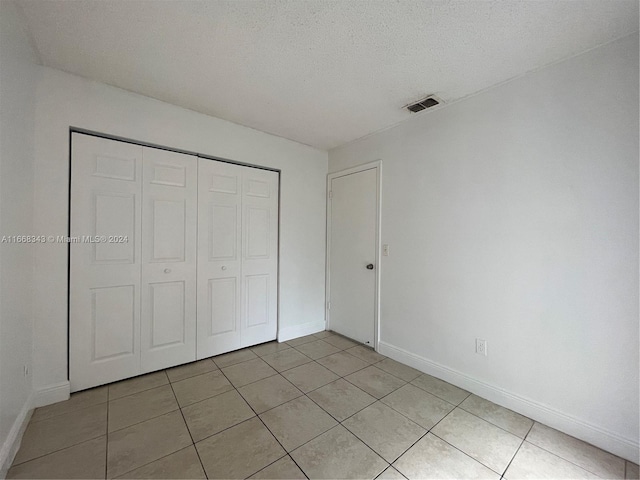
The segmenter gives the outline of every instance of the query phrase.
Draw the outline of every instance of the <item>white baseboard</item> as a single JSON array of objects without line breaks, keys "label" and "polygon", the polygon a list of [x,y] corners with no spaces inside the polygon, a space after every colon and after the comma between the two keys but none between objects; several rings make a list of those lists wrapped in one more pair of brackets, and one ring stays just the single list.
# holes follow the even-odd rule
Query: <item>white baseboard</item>
[{"label": "white baseboard", "polygon": [[312,322],[280,328],[278,332],[278,341],[282,342],[304,336],[323,331],[326,325],[325,321],[319,321],[315,322]]},{"label": "white baseboard", "polygon": [[35,391],[32,406],[32,408],[40,407],[67,400],[70,398],[70,381],[65,381],[42,388]]},{"label": "white baseboard", "polygon": [[20,412],[16,418],[8,435],[4,442],[0,448],[0,478],[4,480],[20,446],[22,437],[31,417],[33,410],[32,404],[34,396],[33,392],[28,398]]},{"label": "white baseboard", "polygon": [[635,463],[639,463],[640,447],[638,440],[627,438],[577,418],[535,401],[473,378],[465,374],[437,363],[380,340],[378,348],[379,353],[443,380],[546,425],[561,431]]}]

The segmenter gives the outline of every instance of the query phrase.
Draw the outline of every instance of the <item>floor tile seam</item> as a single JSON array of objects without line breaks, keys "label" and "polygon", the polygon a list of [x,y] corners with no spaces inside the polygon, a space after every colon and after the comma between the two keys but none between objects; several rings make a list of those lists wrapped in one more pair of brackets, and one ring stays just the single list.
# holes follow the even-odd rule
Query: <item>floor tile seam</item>
[{"label": "floor tile seam", "polygon": [[178,405],[181,410],[192,406],[223,394],[227,393],[232,390],[236,389],[237,390],[232,384],[229,385],[230,389],[211,395],[191,403],[182,406],[178,400]]},{"label": "floor tile seam", "polygon": [[[389,372],[378,366],[381,363],[385,360],[381,360],[376,363],[372,365],[384,372],[397,378],[407,383],[410,383],[416,379],[424,373],[420,371],[420,374],[410,380],[406,380],[393,373]],[[408,366],[407,366],[409,368],[413,368]]]},{"label": "floor tile seam", "polygon": [[[497,424],[492,421],[485,418],[469,410],[462,405],[463,401],[457,407],[466,412],[494,425],[499,428],[510,433],[515,436],[524,440],[530,431],[533,426],[536,422],[532,419],[506,408],[499,405],[498,406],[514,413],[532,422],[526,434],[522,438],[520,435],[516,434]],[[484,398],[474,394],[471,394],[486,401],[490,401]]]},{"label": "floor tile seam", "polygon": [[[431,433],[438,438],[449,445],[458,450],[473,460],[479,463],[494,472],[502,478],[503,475],[477,459],[474,458],[469,454],[465,452],[461,449],[457,447],[438,435],[433,431],[436,427],[439,424],[447,417],[459,407],[453,409],[431,428],[429,431]],[[526,441],[522,438],[522,442]],[[519,448],[515,450],[519,450],[520,446]],[[514,455],[512,459],[516,456]]]},{"label": "floor tile seam", "polygon": [[[241,394],[243,393],[238,390],[238,392],[242,397],[245,402],[255,411],[257,416],[261,415],[281,406],[287,403],[298,399],[303,396],[305,396],[304,392],[303,392],[294,385],[292,384],[300,393],[298,396],[290,399],[286,400],[279,404],[269,408],[259,413],[251,406],[248,400]],[[288,381],[286,378],[284,379]],[[271,378],[273,377],[268,377]]]},{"label": "floor tile seam", "polygon": [[[379,474],[383,473],[390,465],[391,467],[391,463],[389,462],[377,452],[366,442],[345,426],[340,423],[340,427],[341,426],[345,429],[362,443],[372,452],[378,457],[385,463],[387,464]],[[334,428],[336,427],[331,427]]]},{"label": "floor tile seam", "polygon": [[374,404],[379,400],[374,398],[376,397],[373,397],[375,400],[367,405],[358,410],[352,414],[351,414],[343,420],[338,422],[341,424],[361,412],[365,409]]},{"label": "floor tile seam", "polygon": [[[198,460],[200,463],[202,470],[205,474],[205,477],[207,477],[206,471],[198,450],[195,446],[195,442],[192,434],[183,412],[172,384],[170,383],[171,387],[175,400],[178,405],[179,409],[181,415],[186,429],[191,439],[191,445],[194,449],[196,453]],[[221,371],[222,375],[225,374]],[[171,454],[176,453],[175,451]],[[154,460],[156,461],[160,459]],[[184,447],[187,448],[189,447]]]},{"label": "floor tile seam", "polygon": [[499,477],[503,476],[499,472],[490,467],[478,459],[475,458],[460,448],[454,445],[440,436],[433,432],[431,428],[430,433],[448,445],[462,453],[469,458],[495,473]]},{"label": "floor tile seam", "polygon": [[[392,392],[379,399],[376,399],[376,401],[364,408],[368,408],[378,402],[387,407],[391,409],[395,412],[399,414],[407,420],[422,429],[427,431],[431,430],[424,427],[403,413],[398,411],[391,406],[386,404],[382,400],[393,393],[398,390],[394,390],[394,392]],[[345,421],[361,412],[361,410],[344,420]]]},{"label": "floor tile seam", "polygon": [[[254,414],[266,429],[280,446],[285,453],[286,454],[280,457],[275,461],[282,459],[285,455],[289,455],[289,452],[279,440],[260,416],[250,404],[245,400],[245,401],[249,407],[254,413]],[[307,478],[308,478],[308,476],[296,461],[291,457],[294,462]],[[249,476],[253,475],[258,472],[255,472],[250,475]]]},{"label": "floor tile seam", "polygon": [[182,381],[189,380],[197,377],[200,376],[217,372],[218,371],[222,371],[218,368],[215,368],[215,369],[204,372],[196,373],[192,375],[190,375],[186,377],[180,378],[176,380],[171,380],[170,378],[170,383],[173,384],[178,383]]},{"label": "floor tile seam", "polygon": [[113,400],[109,400],[107,403],[110,405],[115,402],[118,402],[126,398],[132,397],[135,395],[139,395],[143,393],[147,393],[151,391],[151,390],[155,390],[159,388],[167,387],[171,387],[171,382],[149,388],[145,390],[140,390],[139,392],[133,393],[130,395],[126,395],[123,397],[114,398]]},{"label": "floor tile seam", "polygon": [[[184,363],[169,367],[164,370],[168,377],[170,382],[173,383],[184,379],[191,378],[191,376],[183,378],[179,380],[171,380],[168,372],[171,370],[190,365],[194,365],[198,363],[206,360],[210,360],[211,364],[214,366],[214,370],[208,372],[219,370],[219,368],[212,359],[215,357],[206,357],[201,359],[190,362]],[[201,375],[200,374],[195,375]]]},{"label": "floor tile seam", "polygon": [[28,425],[36,424],[45,421],[49,420],[65,415],[75,413],[90,408],[105,404],[110,402],[104,400],[103,402],[99,402],[95,404],[90,405],[72,409],[68,411],[56,414],[45,418],[39,419],[35,419],[31,418]]},{"label": "floor tile seam", "polygon": [[[200,460],[198,452],[195,448],[195,444],[192,444],[185,447],[183,447],[173,452],[169,453],[149,462],[134,468],[115,477],[111,477],[116,479],[121,477],[128,478],[124,476],[138,469],[143,468],[168,457],[172,455],[192,447],[196,450],[196,454],[198,455],[198,459]],[[204,472],[204,466],[203,469]],[[109,477],[104,477],[107,478]]]},{"label": "floor tile seam", "polygon": [[[386,396],[378,400],[386,406],[390,408],[407,419],[424,429],[427,430],[427,434],[437,423],[439,423],[441,419],[435,424],[431,427],[427,428],[419,424],[414,420],[404,413],[398,410],[391,405],[386,404],[388,403],[382,402],[382,399],[386,398]],[[451,412],[447,412],[442,418],[443,418]]]},{"label": "floor tile seam", "polygon": [[338,419],[314,400],[314,399],[305,394],[306,397],[310,400],[316,405],[320,408],[332,418],[339,424],[341,424],[340,420]]},{"label": "floor tile seam", "polygon": [[37,457],[30,458],[19,463],[13,463],[10,468],[30,462],[34,460],[39,459],[52,454],[57,453],[70,448],[78,446],[82,444],[96,439],[108,434],[104,432],[94,437],[85,439],[79,442],[49,451],[41,455],[35,456]]},{"label": "floor tile seam", "polygon": [[129,424],[112,431],[109,431],[109,426],[107,422],[107,435],[114,434],[127,428],[135,426],[148,421],[156,419],[162,416],[167,415],[181,409],[178,404],[175,409],[158,414],[143,420],[137,421],[134,423]]},{"label": "floor tile seam", "polygon": [[[293,458],[292,453],[300,449],[309,443],[333,429],[340,426],[346,430],[351,434],[355,436],[350,430],[345,427],[339,422],[335,425],[334,425],[321,433],[317,435],[305,442],[296,447],[287,453]],[[356,438],[360,441],[370,450],[377,456],[381,458],[383,462],[387,464],[387,467],[384,468],[381,473],[387,468],[391,465],[368,445],[356,436]],[[305,475],[309,478],[306,472],[299,466]]]},{"label": "floor tile seam", "polygon": [[[280,442],[277,438],[278,442],[287,453],[288,454],[295,450],[296,450],[306,444],[340,424],[340,422],[323,409],[320,407],[323,411],[333,418],[337,423],[333,425],[307,441],[294,448],[289,452]],[[259,416],[263,414],[259,414],[257,415],[265,426],[275,438],[275,435],[261,417]],[[296,397],[299,398],[301,397]],[[267,412],[262,412],[265,413]]]},{"label": "floor tile seam", "polygon": [[261,378],[257,380],[238,386],[234,385],[229,378],[228,378],[225,373],[225,376],[231,385],[237,390],[244,387],[272,377],[276,375],[279,375],[279,372],[275,371],[275,369],[274,368],[275,373],[271,374],[266,377]]},{"label": "floor tile seam", "polygon": [[521,440],[525,440],[525,437],[521,437],[499,425],[493,422],[465,409],[460,405],[459,405],[454,409],[459,409],[485,422]]},{"label": "floor tile seam", "polygon": [[[392,468],[401,475],[402,478],[409,480],[407,476],[406,476],[401,472],[392,464],[387,468]],[[379,478],[381,474],[385,472],[384,471],[377,477],[375,478]]]},{"label": "floor tile seam", "polygon": [[[293,348],[299,353],[303,355],[304,355],[312,360],[316,361],[320,359],[325,358],[332,355],[336,354],[343,351],[344,350],[339,350],[339,352],[335,352],[315,358],[313,358],[303,352],[299,350],[295,347],[291,347]],[[338,347],[333,347],[336,348]]]},{"label": "floor tile seam", "polygon": [[[108,403],[109,403],[128,397],[145,392],[171,384],[171,382],[167,380],[167,383],[165,383],[142,389],[142,390],[137,391],[113,398],[109,395],[109,398]],[[107,384],[108,387],[111,384]]]},{"label": "floor tile seam", "polygon": [[[391,466],[393,462],[397,461],[400,457],[428,433],[428,431],[422,427],[419,427],[423,430],[425,430],[419,437],[417,440],[412,443],[409,447],[405,449],[397,456],[390,462],[379,453],[362,438],[358,435],[342,422],[341,425],[345,428],[363,443],[366,445]],[[352,418],[352,416],[348,418]]]},{"label": "floor tile seam", "polygon": [[504,476],[511,465],[515,459],[517,455],[525,441],[524,438],[523,438],[519,445],[514,454],[506,466],[504,470],[501,475],[501,479],[505,477]]},{"label": "floor tile seam", "polygon": [[264,467],[248,476],[247,479],[250,479],[252,476],[257,474],[268,468],[276,463],[286,457],[289,457],[300,470],[307,479],[309,478],[295,461],[289,454],[288,451],[286,454],[270,463]]},{"label": "floor tile seam", "polygon": [[[386,394],[385,394],[379,398],[372,394],[368,392],[367,392],[357,385],[345,377],[343,377],[343,379],[351,384],[357,388],[358,388],[363,391],[377,400],[379,400],[396,391],[400,388],[405,387],[406,383],[402,385],[399,387],[395,388],[390,392]],[[356,373],[358,372],[353,372]]]},{"label": "floor tile seam", "polygon": [[[356,373],[369,367],[371,365],[367,365],[345,375],[341,375],[338,373],[332,370],[328,367],[321,364],[317,361],[323,358],[328,358],[326,357],[322,357],[320,358],[313,361],[315,361],[320,365],[337,375],[341,378],[345,378],[345,377],[354,373]],[[341,353],[345,353],[347,352],[343,352]],[[353,357],[356,358],[357,360],[357,357]]]},{"label": "floor tile seam", "polygon": [[[561,455],[545,448],[527,439],[536,423],[548,428],[552,429],[552,427],[547,426],[547,425],[535,420],[531,419],[533,423],[524,439],[524,440],[533,445],[557,456],[594,474],[600,477],[601,476],[583,467],[581,467],[574,462],[561,456]],[[625,476],[626,474],[626,463],[628,460],[598,447],[587,442],[571,436],[560,431],[555,429],[553,429],[562,434],[568,436],[573,439],[577,440],[584,443],[605,453],[621,459],[625,464]]]},{"label": "floor tile seam", "polygon": [[454,406],[454,407],[458,407],[465,400],[471,395],[471,393],[458,403],[454,403],[449,400],[443,398],[435,393],[431,392],[420,386],[415,384],[414,384],[412,380],[411,382],[407,382],[407,383],[412,385],[444,401]]},{"label": "floor tile seam", "polygon": [[294,350],[307,358],[311,358],[310,357],[302,352],[300,352],[297,348],[293,347],[292,347],[285,349],[275,352],[270,353],[260,357],[264,361],[267,363],[269,363],[262,357],[272,355],[276,355],[283,352],[287,352],[289,350]]},{"label": "floor tile seam", "polygon": [[257,349],[261,346],[260,345],[255,347],[246,347],[248,348],[255,354],[259,356],[264,356],[280,352],[280,351],[284,351],[289,349],[292,348],[288,343],[284,342],[283,342],[278,345],[284,345],[284,347],[268,353],[262,353],[264,354],[258,353],[254,350]]},{"label": "floor tile seam", "polygon": [[429,432],[429,430],[428,430],[422,435],[406,449],[396,458],[395,458],[393,462],[390,462],[390,466],[392,466],[404,477],[408,479],[409,478],[396,467],[394,465],[395,461],[396,462],[412,448],[425,437],[426,437]]},{"label": "floor tile seam", "polygon": [[253,419],[259,416],[254,414],[250,417],[240,421],[237,423],[224,428],[211,434],[206,435],[206,436],[199,440],[194,442],[194,446],[196,446],[200,443],[211,438],[212,437],[224,432],[230,429],[240,425]]},{"label": "floor tile seam", "polygon": [[275,355],[281,353],[286,352],[294,348],[292,347],[289,346],[289,347],[278,350],[274,352],[272,352],[265,354],[256,354],[258,357],[264,360],[264,356],[265,357],[272,355]]},{"label": "floor tile seam", "polygon": [[[573,461],[566,458],[557,453],[550,450],[534,443],[530,441],[525,438],[522,443],[527,443],[540,449],[548,453],[581,469],[596,476],[596,477],[606,479],[610,477],[603,476],[585,467],[578,464]],[[621,460],[626,462],[626,458]],[[625,474],[626,472],[626,463],[625,464]],[[610,453],[603,450],[606,453]],[[615,456],[618,458],[623,458],[619,457]]]},{"label": "floor tile seam", "polygon": [[[251,358],[227,365],[221,367],[221,366],[214,362],[218,369],[222,371],[223,368],[227,368],[258,359],[262,360],[262,358],[253,352],[252,353],[256,356],[253,358]],[[240,351],[244,349],[239,349],[229,353],[239,352]],[[225,354],[220,354],[223,355]]]},{"label": "floor tile seam", "polygon": [[308,343],[312,343],[314,341],[321,340],[316,338],[315,339],[307,341],[304,342],[297,345],[292,345],[291,343],[287,343],[290,341],[284,342],[292,348],[296,348],[298,346],[304,345]]},{"label": "floor tile seam", "polygon": [[[252,416],[233,425],[224,428],[210,435],[204,437],[196,442],[194,440],[194,446],[203,441],[212,437],[241,424],[253,419],[254,418],[259,417],[255,412],[255,410],[246,401],[237,388],[232,385],[233,388],[247,405],[251,410],[253,412],[253,416]],[[191,436],[191,432],[185,418],[183,413],[183,418],[185,421],[188,430]],[[231,390],[227,391],[222,393],[227,393],[231,391]],[[195,451],[198,451],[197,446]],[[271,378],[270,376],[265,378]],[[227,378],[228,382],[230,380]],[[208,398],[213,398],[212,396]],[[200,459],[199,452],[198,454]],[[204,464],[203,467],[204,470]],[[206,475],[206,469],[205,472]],[[224,371],[223,374],[224,376]],[[226,374],[225,377],[226,379]],[[209,399],[204,399],[207,400]],[[202,402],[197,402],[200,403]],[[191,404],[194,405],[196,404]]]},{"label": "floor tile seam", "polygon": [[[430,433],[435,436],[439,439],[441,438],[439,437],[433,433],[433,429],[449,415],[455,408],[454,408],[434,424],[431,428],[427,429],[426,433],[410,447],[401,455],[392,463],[394,463],[411,448]],[[473,457],[471,457],[467,454],[456,447],[441,439],[443,441],[449,445],[450,445],[455,449],[460,451],[465,455],[473,460],[477,462]],[[401,474],[407,478],[400,470],[398,470]]]},{"label": "floor tile seam", "polygon": [[[293,369],[298,367],[306,365],[314,361],[314,360],[309,357],[308,357],[304,356],[309,359],[309,361],[301,364],[296,365],[292,367],[287,368],[282,370],[278,370],[277,368],[272,365],[269,364],[271,367],[279,373],[285,372]],[[267,362],[265,361],[265,363],[269,363]]]}]

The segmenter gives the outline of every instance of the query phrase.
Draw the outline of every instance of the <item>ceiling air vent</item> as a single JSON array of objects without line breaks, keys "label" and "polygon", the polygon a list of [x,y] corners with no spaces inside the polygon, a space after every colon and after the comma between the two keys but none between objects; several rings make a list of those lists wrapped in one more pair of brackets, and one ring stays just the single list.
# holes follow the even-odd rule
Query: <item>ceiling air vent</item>
[{"label": "ceiling air vent", "polygon": [[415,113],[419,112],[426,109],[440,104],[439,100],[432,96],[430,96],[413,104],[407,105],[406,107],[410,112]]}]

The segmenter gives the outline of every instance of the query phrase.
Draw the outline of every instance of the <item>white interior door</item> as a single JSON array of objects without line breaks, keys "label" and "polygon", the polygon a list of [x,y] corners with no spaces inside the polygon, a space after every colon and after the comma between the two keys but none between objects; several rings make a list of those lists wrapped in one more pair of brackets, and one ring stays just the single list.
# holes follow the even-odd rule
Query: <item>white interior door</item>
[{"label": "white interior door", "polygon": [[139,221],[141,208],[142,147],[75,133],[72,139],[71,236],[79,240],[70,245],[70,370],[71,390],[75,391],[136,375],[140,372],[140,303],[141,225]]},{"label": "white interior door", "polygon": [[142,218],[142,264],[141,365],[142,373],[148,372],[196,360],[196,243],[197,221],[197,156],[144,147],[143,151]]},{"label": "white interior door", "polygon": [[242,196],[242,295],[241,318],[241,346],[244,347],[272,340],[277,337],[277,298],[278,264],[278,216],[279,176],[276,172],[247,167],[242,167],[242,179],[243,183]]},{"label": "white interior door", "polygon": [[197,286],[198,292],[197,315],[197,358],[201,359],[240,348],[241,282],[241,249],[242,223],[241,219],[242,181],[242,166],[199,158],[198,163],[198,275]]},{"label": "white interior door", "polygon": [[329,295],[330,308],[328,309],[329,329],[374,347],[375,343],[376,290],[377,252],[377,219],[378,191],[377,168],[369,169],[330,178],[330,198]]}]

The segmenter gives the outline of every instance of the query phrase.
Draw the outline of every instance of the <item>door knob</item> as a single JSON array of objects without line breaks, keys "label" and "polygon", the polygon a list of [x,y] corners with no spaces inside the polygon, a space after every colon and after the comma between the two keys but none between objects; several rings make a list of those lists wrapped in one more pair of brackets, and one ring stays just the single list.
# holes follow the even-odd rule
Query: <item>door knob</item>
[{"label": "door knob", "polygon": [[365,267],[370,270],[374,269],[374,265],[373,264],[369,264]]},{"label": "door knob", "polygon": [[228,268],[226,266],[222,266],[221,268],[222,270],[226,270]]},{"label": "door knob", "polygon": [[164,270],[164,274],[165,273],[167,274],[171,272],[171,269],[169,268],[165,268]]}]

